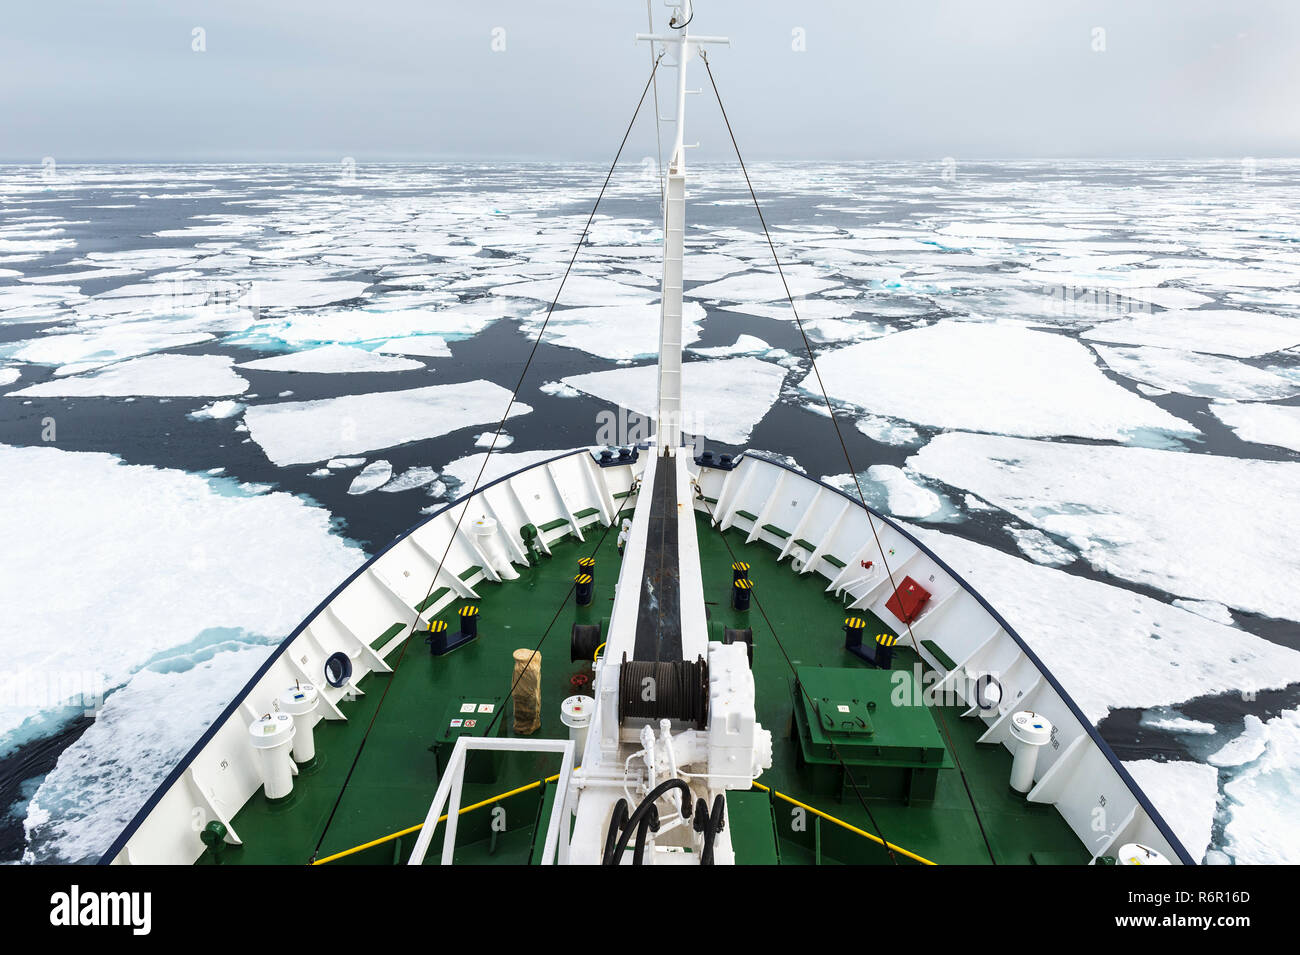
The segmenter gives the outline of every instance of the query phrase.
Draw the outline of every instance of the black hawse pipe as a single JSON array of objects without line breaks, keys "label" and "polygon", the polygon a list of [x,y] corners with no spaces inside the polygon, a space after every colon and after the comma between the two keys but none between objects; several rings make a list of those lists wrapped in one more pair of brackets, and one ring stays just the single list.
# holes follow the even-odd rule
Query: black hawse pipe
[{"label": "black hawse pipe", "polygon": [[[682,779],[673,778],[665,781],[651,790],[627,819],[622,824],[623,832],[611,854],[608,850],[609,841],[616,827],[611,825],[605,857],[602,861],[602,865],[618,865],[617,861],[627,847],[642,819],[652,810],[657,813],[654,803],[658,798],[671,789],[678,788],[683,792],[682,807],[682,818],[689,820],[691,816],[690,788]],[[614,822],[620,817],[617,803],[614,812]],[[619,800],[623,805],[626,813],[626,800]]]}]

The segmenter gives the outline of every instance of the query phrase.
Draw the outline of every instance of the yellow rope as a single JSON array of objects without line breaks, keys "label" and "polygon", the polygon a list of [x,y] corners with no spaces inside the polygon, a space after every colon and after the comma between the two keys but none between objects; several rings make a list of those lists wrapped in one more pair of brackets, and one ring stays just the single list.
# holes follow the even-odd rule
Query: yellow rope
[{"label": "yellow rope", "polygon": [[595,650],[593,654],[593,664],[599,657],[600,651],[606,647],[607,643],[603,641]]},{"label": "yellow rope", "polygon": [[[340,859],[418,831],[423,828],[424,822],[314,861],[311,865],[319,865]],[[462,808],[458,812],[459,816],[492,804],[504,799],[539,787],[545,783],[553,782],[559,778],[558,773],[543,780],[535,781]],[[446,813],[438,818],[439,823],[446,821],[448,817]]]},{"label": "yellow rope", "polygon": [[780,799],[814,814],[819,817],[880,845],[884,846],[924,865],[937,865],[933,861],[888,842],[874,834],[859,828],[773,789],[754,781],[754,786]]}]

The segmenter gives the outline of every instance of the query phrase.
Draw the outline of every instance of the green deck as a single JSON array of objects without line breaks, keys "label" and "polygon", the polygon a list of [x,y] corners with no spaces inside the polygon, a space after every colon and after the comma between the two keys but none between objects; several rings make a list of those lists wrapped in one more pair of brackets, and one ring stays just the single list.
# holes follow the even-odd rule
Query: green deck
[{"label": "green deck", "polygon": [[[348,721],[322,721],[316,728],[317,761],[296,778],[293,795],[273,805],[258,792],[232,821],[244,845],[224,849],[223,864],[299,864],[338,853],[422,822],[438,784],[437,755],[429,748],[443,732],[449,705],[453,700],[506,698],[512,681],[512,651],[535,645],[572,583],[578,557],[589,554],[598,536],[583,544],[571,538],[550,546],[553,554],[505,585],[480,582],[480,638],[444,657],[432,658],[417,633],[393,675],[371,674],[362,681],[363,697],[343,705]],[[909,805],[897,798],[868,799],[874,824],[851,789],[842,799],[815,784],[796,764],[792,725],[792,673],[757,609],[743,615],[730,609],[732,554],[702,516],[697,523],[706,599],[713,623],[753,628],[759,720],[774,736],[774,765],[759,782],[862,830],[883,832],[888,841],[939,864],[989,864],[990,855],[980,831],[980,820],[997,863],[1088,862],[1088,853],[1053,808],[1028,804],[1008,787],[1010,756],[1003,747],[976,744],[983,723],[961,719],[957,707],[943,710],[951,741],[950,753],[964,769],[979,815],[978,821],[956,768],[941,769],[933,801]],[[795,666],[868,667],[843,649],[844,606],[824,591],[825,579],[816,574],[794,575],[766,543],[745,544],[743,531],[731,530],[726,537],[737,558],[750,563],[756,601],[761,602]],[[732,832],[748,843],[740,861],[796,863],[890,863],[885,851],[857,834],[758,790],[728,804],[741,807]],[[588,609],[567,605],[542,646],[542,736],[565,737],[559,702],[572,693],[570,677],[591,669],[569,661],[570,624],[609,617],[619,563],[612,532],[596,554],[596,598]],[[537,785],[503,801],[505,831],[494,831],[492,805],[461,816],[457,862],[528,863],[541,848],[536,825],[555,787]],[[493,782],[465,782],[462,805],[468,805],[557,773],[559,755],[504,754]],[[416,837],[409,833],[330,864],[404,862]],[[383,705],[328,830],[325,825],[381,698]],[[900,646],[893,666],[911,669],[918,659]],[[777,843],[764,828],[763,806],[770,807]],[[439,614],[455,630],[457,603]],[[502,713],[505,735],[512,735],[509,702]],[[439,838],[427,857],[436,861]],[[377,634],[391,622],[376,620]],[[387,659],[396,666],[401,649]]]}]

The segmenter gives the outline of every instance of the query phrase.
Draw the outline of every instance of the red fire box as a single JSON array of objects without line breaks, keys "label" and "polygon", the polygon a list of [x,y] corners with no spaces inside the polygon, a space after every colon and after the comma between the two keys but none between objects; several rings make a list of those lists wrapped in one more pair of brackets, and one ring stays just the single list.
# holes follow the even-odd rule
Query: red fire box
[{"label": "red fire box", "polygon": [[886,602],[886,606],[897,618],[905,623],[910,623],[916,618],[931,596],[929,592],[909,576],[905,576],[892,597]]}]

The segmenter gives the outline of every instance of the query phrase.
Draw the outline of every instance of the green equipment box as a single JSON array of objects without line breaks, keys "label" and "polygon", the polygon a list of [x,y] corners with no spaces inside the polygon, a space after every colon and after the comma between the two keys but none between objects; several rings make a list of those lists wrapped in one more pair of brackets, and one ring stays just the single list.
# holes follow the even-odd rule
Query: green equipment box
[{"label": "green equipment box", "polygon": [[907,802],[933,800],[939,772],[954,765],[934,720],[911,671],[803,666],[797,669],[791,734],[797,743],[797,764],[816,790],[841,798],[852,787],[845,773],[846,766],[856,788],[867,798],[901,799]]}]

